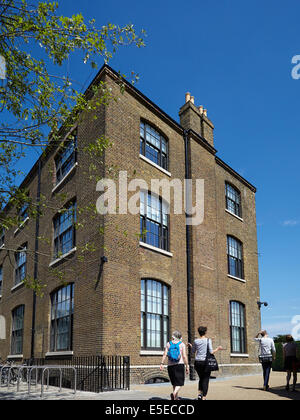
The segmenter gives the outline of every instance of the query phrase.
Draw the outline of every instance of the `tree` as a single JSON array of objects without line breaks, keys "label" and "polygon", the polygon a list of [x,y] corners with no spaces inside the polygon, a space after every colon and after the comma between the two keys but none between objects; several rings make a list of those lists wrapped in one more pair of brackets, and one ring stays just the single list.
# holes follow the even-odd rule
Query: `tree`
[{"label": "tree", "polygon": [[276,335],[278,336],[274,337],[274,343],[286,343],[286,335]]},{"label": "tree", "polygon": [[[101,57],[107,63],[120,46],[133,45],[139,47],[144,46],[143,36],[144,30],[138,37],[132,24],[121,27],[110,23],[97,29],[94,19],[86,23],[81,13],[71,17],[59,16],[57,2],[38,2],[34,5],[28,4],[26,0],[0,0],[0,55],[6,62],[6,80],[0,87],[0,159],[1,167],[0,188],[2,203],[6,201],[7,195],[14,191],[15,186],[13,181],[16,175],[13,169],[16,161],[24,156],[24,147],[46,147],[50,141],[57,140],[58,131],[62,124],[71,126],[81,111],[87,108],[87,98],[74,87],[74,81],[62,71],[62,67],[67,61],[72,53],[81,53],[83,61],[90,64],[93,70],[97,68],[97,60]],[[107,101],[109,96],[102,84],[102,102]]]},{"label": "tree", "polygon": [[[107,104],[114,99],[104,83],[92,87],[92,92],[81,93],[75,86],[76,82],[65,72],[63,67],[73,53],[81,54],[83,62],[90,65],[93,71],[97,70],[99,57],[107,63],[120,47],[132,45],[138,47],[144,46],[144,30],[137,34],[132,23],[122,27],[109,23],[99,28],[94,20],[86,22],[80,13],[68,18],[58,14],[59,2],[37,1],[29,3],[25,0],[0,0],[0,55],[2,66],[0,81],[0,211],[11,206],[17,210],[25,207],[32,216],[38,216],[46,205],[41,196],[39,204],[27,196],[27,191],[17,187],[15,179],[19,173],[15,168],[18,161],[26,156],[28,148],[38,148],[42,153],[52,144],[61,145],[62,131],[67,132],[74,124],[83,111],[94,111],[96,107]],[[20,224],[18,211],[8,217],[3,211],[0,215],[0,231]],[[109,139],[100,138],[86,149],[88,153],[99,158],[109,143]],[[77,210],[94,213],[94,208]],[[94,246],[86,244],[87,251],[92,251]],[[59,211],[67,211],[62,209],[58,203]],[[122,91],[122,83],[120,77],[120,86]],[[5,72],[2,70],[5,63]],[[7,252],[16,252],[11,249]]]}]

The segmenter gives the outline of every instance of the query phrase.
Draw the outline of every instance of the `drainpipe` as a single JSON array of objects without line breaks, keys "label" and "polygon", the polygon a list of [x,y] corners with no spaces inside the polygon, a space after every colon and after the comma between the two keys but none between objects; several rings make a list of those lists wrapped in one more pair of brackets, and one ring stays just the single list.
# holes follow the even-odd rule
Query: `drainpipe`
[{"label": "drainpipe", "polygon": [[[36,281],[38,277],[38,259],[39,241],[40,215],[40,206],[41,184],[41,159],[39,159],[38,166],[38,182],[36,202],[36,209],[37,213],[36,218],[35,241],[34,264],[34,281]],[[32,317],[31,341],[31,361],[33,362],[35,355],[34,351],[35,343],[35,339],[36,317],[36,297],[37,299],[36,291],[34,291],[33,294]]]},{"label": "drainpipe", "polygon": [[[188,342],[192,343],[193,339],[192,324],[192,304],[191,299],[192,277],[192,264],[190,244],[191,236],[191,226],[186,223],[186,248],[187,270],[187,307],[188,329]],[[190,179],[190,169],[189,152],[189,148],[188,131],[184,130],[185,157],[185,178],[186,180]],[[190,367],[190,380],[194,380],[194,372],[191,368],[191,359],[192,353],[190,348],[188,354],[188,360]],[[186,210],[189,208],[188,203],[188,197],[186,192]],[[186,220],[189,216],[186,211]]]}]

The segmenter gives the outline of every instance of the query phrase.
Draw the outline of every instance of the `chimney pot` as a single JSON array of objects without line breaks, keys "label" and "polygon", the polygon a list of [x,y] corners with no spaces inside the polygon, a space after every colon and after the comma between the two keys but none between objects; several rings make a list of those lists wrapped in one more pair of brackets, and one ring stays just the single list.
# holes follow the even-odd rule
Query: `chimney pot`
[{"label": "chimney pot", "polygon": [[188,103],[191,99],[191,95],[188,91],[188,93],[186,93],[186,103]]},{"label": "chimney pot", "polygon": [[190,101],[194,104],[195,101],[194,96],[191,96],[191,97]]},{"label": "chimney pot", "polygon": [[194,97],[187,93],[186,99],[189,100],[185,105],[181,107],[179,112],[180,120],[180,125],[186,130],[192,130],[197,133],[209,143],[214,148],[214,126],[207,116],[207,109],[204,109],[203,105],[199,106],[191,105],[192,102],[194,105]]}]

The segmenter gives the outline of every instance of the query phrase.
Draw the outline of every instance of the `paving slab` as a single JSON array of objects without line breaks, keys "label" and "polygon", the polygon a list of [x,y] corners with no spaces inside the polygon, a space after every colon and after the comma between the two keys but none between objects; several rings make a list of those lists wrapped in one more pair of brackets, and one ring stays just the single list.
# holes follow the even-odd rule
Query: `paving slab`
[{"label": "paving slab", "polygon": [[[210,385],[208,400],[300,400],[300,384],[298,384],[295,392],[285,390],[285,383],[286,373],[272,372],[270,383],[270,390],[267,392],[262,390],[262,375],[236,376],[237,377],[212,379]],[[99,394],[78,391],[75,395],[72,390],[64,389],[59,393],[57,388],[51,387],[44,391],[44,400],[95,400],[118,401],[143,400],[170,400],[170,395],[172,388],[169,382],[160,384],[142,385],[132,385],[130,391],[121,391],[107,392]],[[28,395],[26,386],[22,386],[17,394],[15,386],[8,389],[6,387],[0,388],[0,400],[40,400],[40,386],[36,388],[32,387],[32,393]],[[185,385],[181,390],[179,395],[182,400],[195,400],[197,397],[197,381],[186,381]]]}]

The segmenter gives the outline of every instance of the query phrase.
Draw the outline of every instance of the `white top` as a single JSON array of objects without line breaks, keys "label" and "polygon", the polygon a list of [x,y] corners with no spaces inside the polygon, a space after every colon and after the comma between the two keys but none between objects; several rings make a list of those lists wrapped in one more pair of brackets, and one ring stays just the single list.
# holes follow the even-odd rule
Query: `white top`
[{"label": "white top", "polygon": [[205,338],[199,338],[201,339],[196,339],[193,344],[192,351],[194,353],[196,353],[195,360],[198,361],[204,361],[206,360],[207,352],[207,348],[208,348],[210,353],[212,353],[213,352],[212,343],[211,339]]},{"label": "white top", "polygon": [[260,355],[263,356],[269,356],[276,353],[276,350],[274,342],[272,338],[268,337],[264,337],[262,338],[255,338],[255,341],[259,342],[260,346]]}]

